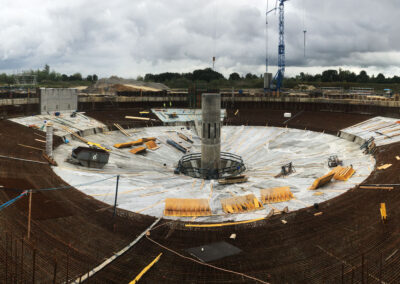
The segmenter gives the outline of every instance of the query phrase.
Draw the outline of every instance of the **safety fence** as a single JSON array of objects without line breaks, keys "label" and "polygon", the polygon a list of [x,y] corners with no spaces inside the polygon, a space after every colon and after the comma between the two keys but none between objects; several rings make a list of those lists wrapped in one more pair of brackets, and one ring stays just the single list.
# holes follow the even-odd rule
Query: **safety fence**
[{"label": "safety fence", "polygon": [[56,283],[67,282],[82,271],[77,265],[76,260],[71,262],[71,255],[73,251],[66,248],[64,253],[52,253],[44,254],[35,247],[34,243],[27,241],[25,237],[17,236],[12,232],[0,231],[0,281],[2,283]]},{"label": "safety fence", "polygon": [[[95,266],[103,260],[105,254],[92,252],[99,249],[91,247],[87,251],[83,251],[77,247],[85,247],[59,239],[50,232],[44,232],[43,224],[27,218],[28,222],[28,229],[26,229],[26,223],[22,224],[16,220],[4,219],[0,228],[0,283],[66,283],[78,279],[83,276]],[[43,191],[63,190],[71,188],[76,188],[106,181],[119,176],[112,176],[105,178],[72,186],[68,185],[59,187],[25,190],[17,196],[0,205],[0,219],[3,213],[2,210],[8,207],[12,208],[14,203],[19,200],[28,196],[33,192]],[[78,230],[81,235],[74,238],[75,242],[82,243],[91,243],[96,246],[105,245],[109,240],[93,242],[87,239],[90,233],[87,224],[80,224]],[[111,208],[107,208],[111,210],[101,212],[102,216],[112,217]],[[30,231],[30,227],[34,233],[33,236],[29,236]],[[24,214],[19,211],[14,211],[18,214]],[[17,221],[17,225],[12,223]],[[17,192],[22,190],[15,189]],[[16,229],[13,231],[9,228]],[[67,227],[64,231],[68,231]]]}]

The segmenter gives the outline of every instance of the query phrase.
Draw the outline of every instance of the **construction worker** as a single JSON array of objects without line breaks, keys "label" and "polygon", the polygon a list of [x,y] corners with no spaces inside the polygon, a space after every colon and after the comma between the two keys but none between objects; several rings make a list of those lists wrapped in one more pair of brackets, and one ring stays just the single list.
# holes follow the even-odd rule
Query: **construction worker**
[{"label": "construction worker", "polygon": [[170,101],[169,104],[170,107],[172,107],[172,101]]},{"label": "construction worker", "polygon": [[166,107],[166,103],[164,101],[163,106],[165,109]]}]

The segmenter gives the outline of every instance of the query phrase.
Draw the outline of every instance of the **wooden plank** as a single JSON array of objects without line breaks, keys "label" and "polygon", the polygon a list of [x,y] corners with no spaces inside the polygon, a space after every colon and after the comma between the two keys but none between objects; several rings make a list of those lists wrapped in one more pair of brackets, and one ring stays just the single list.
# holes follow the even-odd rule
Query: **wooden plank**
[{"label": "wooden plank", "polygon": [[400,127],[397,127],[395,128],[381,132],[385,134],[393,132],[398,131],[400,130]]},{"label": "wooden plank", "polygon": [[116,129],[119,129],[121,133],[123,133],[125,136],[129,137],[132,135],[128,133],[123,129],[124,128],[117,123],[114,123],[114,126],[118,128]]},{"label": "wooden plank", "polygon": [[34,135],[41,136],[39,137],[45,138],[47,137],[38,133],[34,132]]},{"label": "wooden plank", "polygon": [[39,148],[27,145],[22,144],[18,144],[18,146],[23,146],[21,147],[29,148],[37,150],[44,151],[44,149]]},{"label": "wooden plank", "polygon": [[398,133],[391,136],[387,136],[383,138],[385,139],[390,139],[394,137],[396,137],[400,135],[400,133]]},{"label": "wooden plank", "polygon": [[379,189],[388,190],[392,190],[395,188],[393,187],[377,186],[359,186],[359,188],[364,189]]},{"label": "wooden plank", "polygon": [[370,131],[374,131],[386,128],[388,127],[397,125],[397,123],[388,123],[388,124],[381,126],[371,129],[368,130]]},{"label": "wooden plank", "polygon": [[385,164],[376,168],[379,170],[384,170],[392,166],[392,164]]},{"label": "wooden plank", "polygon": [[374,124],[364,128],[361,129],[366,130],[368,130],[375,127],[379,125],[379,126],[388,122],[384,121],[380,121],[382,122],[376,123]]},{"label": "wooden plank", "polygon": [[125,119],[129,119],[140,120],[148,121],[151,119],[149,118],[141,117],[129,116],[125,116]]},{"label": "wooden plank", "polygon": [[77,134],[71,129],[63,125],[60,125],[61,128],[65,130],[65,131],[69,133],[83,142],[87,144],[89,141],[85,139]]},{"label": "wooden plank", "polygon": [[210,190],[209,199],[210,201],[213,193],[213,183],[210,183]]},{"label": "wooden plank", "polygon": [[164,193],[169,191],[170,190],[166,190],[162,191],[152,192],[149,193],[140,195],[140,197],[145,197],[159,194]]}]

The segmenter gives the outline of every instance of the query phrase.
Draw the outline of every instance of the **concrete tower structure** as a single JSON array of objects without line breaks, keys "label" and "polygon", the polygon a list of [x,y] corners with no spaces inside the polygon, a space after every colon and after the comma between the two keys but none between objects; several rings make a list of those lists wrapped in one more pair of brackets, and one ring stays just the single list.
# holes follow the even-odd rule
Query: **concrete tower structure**
[{"label": "concrete tower structure", "polygon": [[52,123],[48,122],[46,125],[46,155],[49,157],[53,157],[53,127]]},{"label": "concrete tower structure", "polygon": [[203,174],[210,178],[218,178],[218,171],[221,167],[220,147],[221,147],[220,139],[221,133],[221,94],[208,94],[204,93],[206,94],[202,94],[202,140],[201,163],[201,168],[207,171]]}]

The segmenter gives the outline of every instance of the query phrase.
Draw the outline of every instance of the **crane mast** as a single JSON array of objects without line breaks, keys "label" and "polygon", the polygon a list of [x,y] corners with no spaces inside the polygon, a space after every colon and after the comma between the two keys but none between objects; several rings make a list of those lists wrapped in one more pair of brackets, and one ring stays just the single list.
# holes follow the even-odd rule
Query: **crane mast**
[{"label": "crane mast", "polygon": [[279,0],[279,35],[278,56],[278,70],[276,74],[274,79],[276,80],[276,89],[279,91],[282,85],[285,71],[285,50],[284,29],[284,2],[289,1],[287,0]]},{"label": "crane mast", "polygon": [[[266,17],[268,17],[268,14],[279,9],[279,35],[278,56],[278,70],[275,76],[274,75],[274,80],[276,83],[275,89],[279,91],[281,89],[283,81],[285,70],[285,51],[284,28],[284,2],[289,0],[279,0],[279,8],[277,6],[274,8],[268,11],[268,3],[267,8]],[[267,30],[266,37],[266,72],[268,72],[268,19],[266,19]],[[264,79],[264,89],[270,89],[270,79]],[[269,74],[271,73],[265,73],[264,78]]]}]

